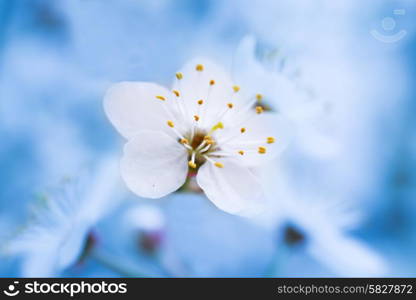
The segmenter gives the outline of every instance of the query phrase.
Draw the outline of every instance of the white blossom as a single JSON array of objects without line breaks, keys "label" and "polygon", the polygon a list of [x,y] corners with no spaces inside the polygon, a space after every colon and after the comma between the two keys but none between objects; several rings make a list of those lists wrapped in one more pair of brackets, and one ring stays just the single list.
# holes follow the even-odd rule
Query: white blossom
[{"label": "white blossom", "polygon": [[345,202],[314,199],[310,201],[301,200],[292,198],[291,201],[285,201],[282,204],[282,225],[288,224],[293,227],[303,236],[304,241],[304,249],[306,253],[333,272],[337,276],[344,276],[348,277],[361,276],[367,276],[372,277],[385,275],[387,271],[387,267],[385,262],[381,256],[362,241],[354,236],[350,232],[357,227],[361,220],[361,213],[351,205]]},{"label": "white blossom", "polygon": [[238,83],[243,85],[252,90],[255,90],[263,95],[266,103],[272,110],[277,111],[288,119],[292,121],[294,141],[302,150],[306,155],[322,158],[332,157],[340,152],[340,146],[337,140],[334,136],[334,129],[336,129],[336,125],[330,112],[332,103],[326,99],[324,100],[314,91],[313,87],[303,83],[301,78],[298,77],[299,70],[293,67],[294,64],[278,69],[276,65],[282,65],[285,59],[282,55],[273,54],[273,50],[265,56],[270,58],[261,60],[256,55],[256,39],[252,36],[245,36],[241,41],[235,53],[233,71],[235,77]]},{"label": "white blossom", "polygon": [[62,185],[44,196],[44,204],[36,207],[33,217],[20,234],[6,244],[5,250],[8,255],[15,255],[22,258],[22,276],[29,277],[45,277],[56,276],[62,271],[76,262],[84,247],[87,236],[92,228],[117,202],[117,198],[112,197],[117,184],[114,159],[109,159],[104,161],[100,167],[95,170],[96,175],[89,179],[83,177],[66,180]]},{"label": "white blossom", "polygon": [[242,86],[235,85],[229,76],[222,68],[211,62],[200,59],[191,61],[176,75],[171,90],[150,82],[125,82],[117,83],[108,90],[104,100],[104,107],[108,117],[117,130],[127,139],[121,164],[122,176],[128,187],[139,196],[150,198],[159,198],[173,192],[182,186],[189,174],[196,173],[197,182],[210,200],[219,208],[230,213],[245,215],[257,212],[263,205],[263,195],[261,183],[252,171],[282,151],[288,142],[289,126],[281,117],[264,111],[259,102],[262,98],[260,94],[251,93]]}]

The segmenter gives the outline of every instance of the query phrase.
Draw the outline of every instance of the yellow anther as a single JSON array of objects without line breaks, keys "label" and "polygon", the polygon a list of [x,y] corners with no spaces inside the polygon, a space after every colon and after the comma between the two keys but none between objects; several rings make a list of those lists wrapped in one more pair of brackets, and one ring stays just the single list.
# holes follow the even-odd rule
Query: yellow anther
[{"label": "yellow anther", "polygon": [[264,110],[262,106],[256,106],[255,110],[256,108],[256,113],[259,114],[263,113]]},{"label": "yellow anther", "polygon": [[227,103],[228,108],[232,109],[234,106],[234,104],[232,103]]},{"label": "yellow anther", "polygon": [[223,123],[222,122],[218,122],[217,124],[212,127],[212,131],[214,131],[218,129],[223,129],[224,127]]},{"label": "yellow anther", "polygon": [[155,97],[160,100],[165,101],[166,99],[164,96],[159,95],[155,96]]},{"label": "yellow anther", "polygon": [[233,89],[236,94],[240,89],[241,88],[237,85],[235,85],[234,84]]},{"label": "yellow anther", "polygon": [[201,99],[197,101],[198,105],[201,105],[205,102]]},{"label": "yellow anther", "polygon": [[214,165],[219,168],[223,168],[225,166],[223,164],[219,162],[215,162]]},{"label": "yellow anther", "polygon": [[211,137],[212,136],[205,136],[204,138],[204,142],[209,145],[211,145],[215,142],[214,141]]},{"label": "yellow anther", "polygon": [[177,79],[179,80],[183,79],[183,74],[180,72],[178,72],[175,74]]},{"label": "yellow anther", "polygon": [[244,155],[244,151],[242,150],[241,150],[237,152],[239,153],[237,154]]},{"label": "yellow anther", "polygon": [[174,122],[170,120],[168,120],[167,123],[168,126],[172,128],[174,127]]},{"label": "yellow anther", "polygon": [[180,140],[180,143],[183,144],[189,144],[189,141],[185,138],[184,138]]},{"label": "yellow anther", "polygon": [[190,161],[189,160],[188,165],[189,167],[195,169],[197,166],[194,162]]},{"label": "yellow anther", "polygon": [[195,68],[197,72],[198,71],[203,71],[204,70],[204,66],[201,64],[197,64]]},{"label": "yellow anther", "polygon": [[194,117],[195,121],[199,121],[200,117],[198,115],[194,115]]},{"label": "yellow anther", "polygon": [[258,153],[263,154],[267,153],[266,152],[266,148],[261,146],[259,147],[258,148]]},{"label": "yellow anther", "polygon": [[263,95],[261,94],[256,94],[256,98],[259,103],[263,98]]},{"label": "yellow anther", "polygon": [[210,80],[209,84],[211,85],[211,86],[215,84],[215,80]]},{"label": "yellow anther", "polygon": [[180,92],[176,90],[171,91],[178,97],[180,96]]},{"label": "yellow anther", "polygon": [[273,137],[267,137],[267,143],[270,144],[274,143],[275,142],[275,138]]},{"label": "yellow anther", "polygon": [[244,127],[240,129],[241,134],[242,133],[246,132],[246,127],[245,129]]}]

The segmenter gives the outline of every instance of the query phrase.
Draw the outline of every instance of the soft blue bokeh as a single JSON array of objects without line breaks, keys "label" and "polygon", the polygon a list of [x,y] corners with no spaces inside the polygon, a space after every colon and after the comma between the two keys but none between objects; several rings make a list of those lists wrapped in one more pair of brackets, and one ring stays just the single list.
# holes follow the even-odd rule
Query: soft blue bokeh
[{"label": "soft blue bokeh", "polygon": [[[416,276],[416,131],[414,79],[416,75],[415,2],[410,0],[380,1],[284,0],[280,1],[218,0],[0,0],[0,276],[29,276],[43,273],[35,268],[25,273],[24,262],[31,249],[17,253],[9,249],[29,226],[40,199],[51,187],[58,188],[63,180],[73,177],[88,183],[91,189],[102,183],[95,172],[101,172],[109,157],[120,157],[123,142],[103,113],[102,97],[111,83],[124,80],[155,81],[169,85],[173,73],[185,62],[195,56],[209,57],[231,69],[240,41],[249,34],[257,40],[256,57],[278,49],[280,64],[284,64],[289,77],[295,77],[325,104],[324,117],[312,121],[302,120],[292,143],[279,160],[277,173],[270,177],[276,190],[269,191],[273,209],[266,218],[254,221],[221,212],[201,195],[177,194],[158,200],[139,199],[117,181],[113,201],[104,214],[80,225],[74,218],[73,231],[65,229],[62,234],[72,234],[84,245],[70,251],[83,255],[63,270],[58,269],[48,276],[242,276],[362,276],[371,275],[347,265],[340,270],[340,265],[349,263],[339,258],[339,265],[328,252],[335,251],[341,257],[348,254],[341,244],[347,241],[364,249],[359,255],[383,262],[383,272],[374,275],[387,276]],[[130,210],[148,204],[160,210],[164,226],[155,230],[124,222]],[[155,254],[140,249],[140,237],[153,238],[163,232]],[[393,43],[386,43],[373,37],[371,29],[387,36],[406,29],[406,36]],[[103,207],[85,205],[69,207],[64,217],[76,215],[83,206],[89,208],[81,214],[96,215]],[[329,208],[309,216],[308,209],[315,210],[317,198],[330,202]],[[386,17],[393,17],[397,23],[394,29],[383,28],[381,21]],[[338,209],[342,204],[361,216],[354,220]],[[289,226],[303,237],[298,241],[287,236]],[[83,201],[90,188],[86,185],[76,201]],[[347,221],[348,226],[340,225],[327,215]],[[263,64],[270,73],[283,71]],[[405,15],[394,15],[394,9],[404,9]],[[68,257],[51,258],[50,263],[68,259]],[[263,80],[254,74],[253,85]]]}]

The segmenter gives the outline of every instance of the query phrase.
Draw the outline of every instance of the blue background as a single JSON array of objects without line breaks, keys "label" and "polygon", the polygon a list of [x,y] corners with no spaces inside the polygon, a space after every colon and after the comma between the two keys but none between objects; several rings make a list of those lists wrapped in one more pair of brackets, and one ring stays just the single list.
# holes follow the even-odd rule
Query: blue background
[{"label": "blue background", "polygon": [[[107,120],[102,107],[102,97],[111,83],[123,80],[143,80],[169,84],[172,74],[193,56],[207,56],[229,66],[241,39],[248,34],[256,36],[260,49],[279,48],[300,70],[303,79],[321,96],[337,107],[338,116],[319,126],[344,147],[340,155],[330,156],[321,145],[309,145],[314,151],[295,145],[288,149],[281,159],[288,187],[302,193],[302,198],[334,198],[353,203],[362,215],[361,222],[347,234],[364,243],[382,258],[387,266],[386,276],[415,276],[416,268],[416,157],[416,107],[414,83],[416,41],[414,20],[416,5],[411,1],[288,1],[140,0],[15,0],[0,0],[0,242],[3,246],[19,236],[19,229],[29,222],[32,208],[41,193],[67,176],[77,177],[83,169],[95,169],[105,157],[121,155],[123,141]],[[309,254],[306,246],[287,248],[279,237],[286,221],[254,222],[219,211],[201,195],[176,195],[158,200],[137,199],[121,184],[123,200],[92,227],[100,242],[96,247],[105,249],[117,264],[138,266],[145,275],[166,276],[343,276]],[[135,241],[139,233],[123,223],[126,213],[141,204],[155,205],[165,220],[163,248],[157,256],[145,254]],[[122,276],[126,274],[87,255],[87,259],[80,264],[59,271],[54,276]],[[25,276],[21,267],[22,255],[0,255],[0,276]],[[372,29],[388,36],[405,29],[407,35],[395,43],[385,43],[371,36]],[[397,26],[389,32],[380,23],[386,17],[393,17]],[[393,15],[393,9],[405,9],[405,15]],[[277,260],[279,266],[269,271]],[[339,130],[330,132],[332,125]]]}]

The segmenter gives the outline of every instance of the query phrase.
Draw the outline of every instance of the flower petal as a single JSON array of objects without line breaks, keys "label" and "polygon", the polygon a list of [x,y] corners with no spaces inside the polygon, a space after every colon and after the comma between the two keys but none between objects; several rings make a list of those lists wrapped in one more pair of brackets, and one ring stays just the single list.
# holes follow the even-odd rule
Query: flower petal
[{"label": "flower petal", "polygon": [[[169,91],[165,88],[156,84],[147,82],[120,82],[110,87],[104,98],[104,108],[107,115],[110,120],[115,127],[124,137],[128,139],[135,135],[140,130],[163,130],[169,132],[165,122],[171,118],[162,105],[168,105]],[[159,100],[155,96],[161,96],[165,97],[166,101]]]},{"label": "flower petal", "polygon": [[[205,110],[203,114],[205,118],[200,122],[205,122],[205,120],[215,120],[218,116],[220,112],[227,108],[227,104],[234,101],[238,103],[239,94],[234,92],[233,87],[233,83],[228,73],[223,68],[212,62],[206,59],[201,58],[197,58],[190,61],[179,71],[184,77],[180,80],[174,80],[173,89],[180,91],[181,97],[184,101],[186,105],[188,113],[192,116],[201,110]],[[204,104],[199,107],[197,100],[203,100]],[[198,71],[196,66],[201,66],[202,70]],[[213,125],[207,123],[203,124],[209,127]]]},{"label": "flower petal", "polygon": [[272,92],[276,91],[276,84],[275,79],[270,76],[274,73],[267,71],[257,59],[255,54],[256,52],[256,39],[252,36],[245,36],[241,41],[237,48],[236,52],[233,59],[233,77],[237,84],[241,84],[245,89],[245,91],[248,95],[252,95],[259,93],[269,98]]},{"label": "flower petal", "polygon": [[388,268],[385,262],[378,253],[377,253],[358,240],[338,234],[322,236],[308,247],[308,252],[316,259],[332,270],[337,276],[348,277],[370,277],[385,276]]},{"label": "flower petal", "polygon": [[256,93],[262,94],[266,102],[272,109],[281,113],[293,119],[304,118],[315,115],[322,105],[319,101],[311,98],[311,94],[306,90],[299,87],[296,81],[283,71],[271,71],[266,65],[261,63],[256,57],[256,39],[252,36],[246,36],[241,41],[237,49],[234,59],[233,77],[237,83],[243,85],[247,90],[248,95],[252,95]]},{"label": "flower petal", "polygon": [[185,181],[188,169],[187,158],[187,153],[184,147],[173,138],[166,134],[160,131],[144,131],[139,132],[125,144],[124,155],[121,161],[121,174],[128,187],[135,193],[140,196],[148,198],[160,198],[178,189]]},{"label": "flower petal", "polygon": [[251,216],[259,213],[262,209],[265,203],[261,184],[253,174],[245,167],[240,164],[236,161],[231,159],[218,159],[224,166],[220,169],[209,162],[204,163],[200,168],[197,175],[197,182],[204,191],[207,197],[219,208],[229,213],[247,216]]},{"label": "flower petal", "polygon": [[[281,152],[285,150],[292,138],[293,132],[292,126],[290,121],[280,115],[273,113],[263,113],[253,118],[249,121],[236,128],[231,128],[230,132],[224,132],[225,138],[227,140],[227,136],[238,136],[237,138],[233,139],[224,145],[221,145],[221,149],[234,154],[247,166],[257,166],[277,157]],[[258,153],[258,147],[266,147],[266,153],[262,154]],[[243,155],[237,154],[240,150],[244,151]],[[245,129],[245,133],[240,133],[241,128]],[[268,143],[268,138],[272,138],[273,142]]]}]

